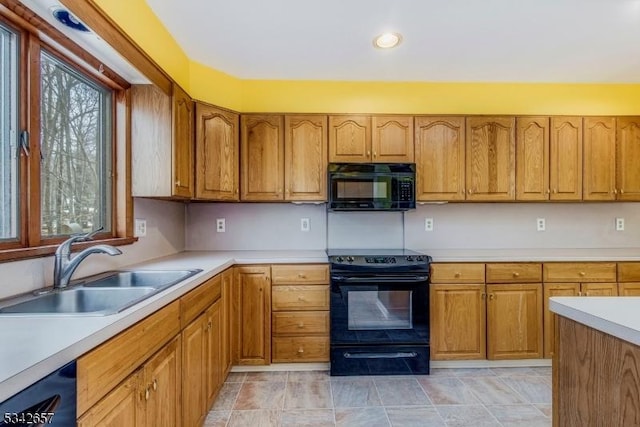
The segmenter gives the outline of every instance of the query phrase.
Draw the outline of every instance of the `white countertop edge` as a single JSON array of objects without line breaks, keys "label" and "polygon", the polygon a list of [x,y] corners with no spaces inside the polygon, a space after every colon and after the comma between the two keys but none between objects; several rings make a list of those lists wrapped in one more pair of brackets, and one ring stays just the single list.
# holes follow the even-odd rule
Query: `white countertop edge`
[{"label": "white countertop edge", "polygon": [[[608,318],[606,312],[608,307],[594,311],[587,307],[582,307],[586,297],[551,297],[549,306],[550,311],[567,318],[630,343],[640,346],[640,330],[637,325],[638,321],[636,320],[636,326],[629,321],[625,324],[621,321]],[[628,317],[629,312],[629,308],[636,310],[636,319],[640,317],[640,297],[587,297],[594,302],[601,302],[602,305],[608,305],[615,313],[615,317],[622,316],[630,320],[634,317]]]},{"label": "white countertop edge", "polygon": [[411,248],[411,249],[431,256],[434,262],[611,262],[640,261],[640,248],[609,248],[605,249],[593,248],[523,248],[501,249],[475,249],[471,248],[445,249]]}]

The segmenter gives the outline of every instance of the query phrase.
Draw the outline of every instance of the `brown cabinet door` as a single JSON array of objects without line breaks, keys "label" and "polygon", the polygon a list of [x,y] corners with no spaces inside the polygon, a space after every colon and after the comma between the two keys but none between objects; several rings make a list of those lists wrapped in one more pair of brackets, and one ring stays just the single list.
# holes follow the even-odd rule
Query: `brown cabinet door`
[{"label": "brown cabinet door", "polygon": [[239,341],[239,363],[247,365],[270,365],[271,349],[271,283],[269,266],[244,266],[235,268],[235,288],[239,293],[239,303],[240,316],[238,328]]},{"label": "brown cabinet door", "polygon": [[223,376],[222,375],[224,381],[232,365],[233,356],[232,335],[233,332],[231,327],[232,323],[232,297],[233,275],[233,269],[229,269],[222,273],[222,300],[223,304],[222,321],[221,360]]},{"label": "brown cabinet door", "polygon": [[372,157],[371,148],[371,118],[368,116],[329,116],[329,162],[341,162],[364,163],[371,162]]},{"label": "brown cabinet door", "polygon": [[194,196],[194,106],[193,102],[187,93],[178,86],[174,84],[173,89],[173,135],[172,140],[173,160],[172,167],[174,180],[173,185],[173,194],[179,197],[190,198]]},{"label": "brown cabinet door", "polygon": [[487,285],[487,335],[488,339],[487,348],[488,359],[520,359],[541,358],[543,354],[543,300],[542,283],[536,284],[493,284]]},{"label": "brown cabinet door", "polygon": [[205,374],[206,370],[205,360],[206,354],[206,326],[207,320],[204,313],[182,330],[182,336],[183,349],[182,358],[182,377],[184,386],[183,388],[182,409],[183,415],[181,424],[185,427],[200,426],[203,424],[206,407],[205,386],[206,382],[206,378]]},{"label": "brown cabinet door", "polygon": [[584,158],[583,181],[583,200],[615,200],[617,191],[615,186],[616,166],[616,119],[612,117],[587,117],[583,118],[584,132],[583,152]]},{"label": "brown cabinet door", "polygon": [[515,200],[515,117],[468,117],[466,121],[466,176],[467,200],[488,201]]},{"label": "brown cabinet door", "polygon": [[633,201],[640,201],[640,195],[640,160],[640,117],[619,117],[617,120],[617,166],[616,170],[617,174],[617,178],[618,200]]},{"label": "brown cabinet door", "polygon": [[516,143],[516,177],[517,181],[516,190],[516,199],[530,201],[548,200],[550,191],[549,182],[549,117],[519,117],[516,121],[517,132]]},{"label": "brown cabinet door", "polygon": [[631,282],[627,283],[620,283],[618,284],[619,292],[619,296],[640,296],[640,283],[636,282]]},{"label": "brown cabinet door", "polygon": [[315,201],[326,201],[327,195],[327,116],[285,116],[285,167],[284,172],[285,200],[302,201],[308,200]]},{"label": "brown cabinet door", "polygon": [[247,201],[271,201],[284,199],[284,151],[283,128],[283,117],[276,115],[242,115],[241,120],[241,199]]},{"label": "brown cabinet door", "polygon": [[221,349],[222,335],[222,323],[221,321],[223,301],[219,300],[205,312],[206,322],[206,361],[205,365],[206,371],[206,399],[205,416],[208,409],[214,402],[218,392],[224,381]]},{"label": "brown cabinet door", "polygon": [[239,119],[237,114],[225,111],[205,104],[196,103],[196,198],[208,200],[224,200],[239,201],[239,196]]},{"label": "brown cabinet door", "polygon": [[146,401],[146,422],[148,426],[169,427],[182,426],[181,402],[182,398],[181,389],[181,371],[182,367],[181,358],[181,339],[179,335],[168,344],[146,363],[144,367],[144,394],[149,397]]},{"label": "brown cabinet door", "polygon": [[436,360],[479,359],[486,359],[486,317],[485,284],[431,284],[430,289],[430,317],[431,359]]},{"label": "brown cabinet door", "polygon": [[617,283],[581,283],[581,296],[618,296],[618,287]]},{"label": "brown cabinet door", "polygon": [[582,117],[551,117],[550,150],[550,200],[582,200],[583,150]]},{"label": "brown cabinet door", "polygon": [[373,116],[372,121],[372,161],[382,163],[414,163],[414,120],[412,116]]},{"label": "brown cabinet door", "polygon": [[446,201],[465,200],[465,117],[415,117],[415,123],[416,132],[415,142],[416,175],[417,179],[416,198],[420,201],[442,200]]},{"label": "brown cabinet door", "polygon": [[555,333],[556,315],[549,310],[549,298],[557,296],[578,296],[580,289],[580,283],[544,283],[543,287],[544,297],[544,317],[543,321],[544,329],[544,358],[550,358],[553,356],[555,347]]},{"label": "brown cabinet door", "polygon": [[145,390],[141,387],[142,381],[142,372],[139,371],[131,375],[79,418],[77,423],[78,427],[143,427],[150,424],[146,424],[145,419]]}]

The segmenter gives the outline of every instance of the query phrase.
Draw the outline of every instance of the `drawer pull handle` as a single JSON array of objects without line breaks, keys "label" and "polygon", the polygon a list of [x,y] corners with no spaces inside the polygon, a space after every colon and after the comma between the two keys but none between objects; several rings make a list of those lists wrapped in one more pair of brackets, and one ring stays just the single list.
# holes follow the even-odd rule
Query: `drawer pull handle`
[{"label": "drawer pull handle", "polygon": [[580,272],[579,275],[583,277],[587,274],[584,272]]},{"label": "drawer pull handle", "polygon": [[458,278],[462,275],[461,274],[460,272],[455,272],[454,277]]},{"label": "drawer pull handle", "polygon": [[513,277],[519,277],[520,275],[521,274],[517,272],[513,272]]},{"label": "drawer pull handle", "polygon": [[306,299],[304,297],[300,296],[298,297],[298,301],[302,302],[306,302]]},{"label": "drawer pull handle", "polygon": [[298,277],[302,279],[306,279],[306,275],[301,273],[300,274],[299,272]]},{"label": "drawer pull handle", "polygon": [[305,326],[303,322],[301,322],[296,326],[300,329],[303,329]]},{"label": "drawer pull handle", "polygon": [[304,352],[304,350],[301,346],[297,351],[298,354],[303,354]]}]

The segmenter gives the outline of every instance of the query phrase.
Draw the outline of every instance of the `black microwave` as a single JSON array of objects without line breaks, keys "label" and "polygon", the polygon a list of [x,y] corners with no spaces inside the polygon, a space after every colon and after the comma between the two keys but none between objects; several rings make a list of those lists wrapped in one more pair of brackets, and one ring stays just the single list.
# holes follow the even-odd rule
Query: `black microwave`
[{"label": "black microwave", "polygon": [[402,211],[415,208],[415,164],[383,163],[333,163],[328,165],[328,184],[329,198],[328,209],[335,211]]}]

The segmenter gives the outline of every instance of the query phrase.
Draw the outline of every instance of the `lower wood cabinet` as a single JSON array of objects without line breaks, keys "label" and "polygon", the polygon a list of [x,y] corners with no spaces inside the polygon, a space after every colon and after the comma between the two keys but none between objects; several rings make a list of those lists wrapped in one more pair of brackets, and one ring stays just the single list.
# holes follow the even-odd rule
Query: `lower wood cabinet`
[{"label": "lower wood cabinet", "polygon": [[146,363],[138,370],[132,374],[83,415],[78,421],[78,426],[83,427],[160,426],[165,427],[182,426],[181,399],[181,336],[177,336]]},{"label": "lower wood cabinet", "polygon": [[248,266],[234,267],[234,309],[236,310],[233,329],[236,336],[236,347],[238,363],[242,365],[267,365],[271,363],[271,287],[270,266]]}]

